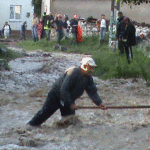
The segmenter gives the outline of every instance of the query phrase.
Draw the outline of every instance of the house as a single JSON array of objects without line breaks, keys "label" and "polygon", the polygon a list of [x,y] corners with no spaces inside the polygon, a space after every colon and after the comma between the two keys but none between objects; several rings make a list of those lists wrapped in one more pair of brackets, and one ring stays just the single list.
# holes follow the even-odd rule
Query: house
[{"label": "house", "polygon": [[[101,14],[105,14],[106,18],[109,19],[110,19],[111,7],[111,0],[42,0],[42,5],[41,14],[43,14],[43,12],[47,12],[47,15],[50,11],[54,16],[56,12],[57,13],[61,13],[62,15],[67,14],[69,17],[69,19],[72,19],[74,15],[75,14],[76,14],[82,18],[87,18],[90,16],[92,16],[97,19],[101,17]],[[129,5],[124,3],[123,5],[121,4],[120,10],[122,11],[125,16],[127,16],[133,20],[137,20],[135,21],[140,22],[150,23],[149,14],[150,16],[149,8],[150,10],[150,3],[144,3],[140,5],[132,5],[131,9]]]},{"label": "house", "polygon": [[16,31],[21,29],[21,26],[26,20],[27,24],[27,30],[31,30],[31,26],[33,14],[34,12],[34,8],[31,4],[31,0],[2,0],[0,6],[0,15],[1,13],[0,20],[0,29],[1,31],[4,25],[6,21],[7,22],[10,24],[11,28],[11,29]]}]

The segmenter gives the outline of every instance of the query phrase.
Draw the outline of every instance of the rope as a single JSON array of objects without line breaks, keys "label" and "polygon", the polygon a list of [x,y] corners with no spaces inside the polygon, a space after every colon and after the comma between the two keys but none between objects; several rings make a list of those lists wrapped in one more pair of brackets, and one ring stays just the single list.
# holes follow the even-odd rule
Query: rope
[{"label": "rope", "polygon": [[[139,109],[146,108],[150,108],[150,105],[143,106],[139,105],[140,106],[106,106],[106,109]],[[77,109],[101,109],[103,108],[98,107],[94,106],[96,107],[92,106],[94,107],[90,106],[77,106]]]}]

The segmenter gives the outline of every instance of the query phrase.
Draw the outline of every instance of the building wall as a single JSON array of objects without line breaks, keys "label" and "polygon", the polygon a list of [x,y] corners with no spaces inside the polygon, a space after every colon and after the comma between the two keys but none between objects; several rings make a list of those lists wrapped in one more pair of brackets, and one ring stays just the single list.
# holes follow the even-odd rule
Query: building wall
[{"label": "building wall", "polygon": [[42,15],[45,11],[47,15],[50,13],[50,6],[51,0],[42,0],[41,14]]},{"label": "building wall", "polygon": [[[105,14],[107,19],[110,19],[111,1],[112,0],[52,0],[51,6],[53,15],[56,13],[61,13],[62,15],[67,14],[71,20],[71,17],[72,19],[74,14],[78,14],[81,18],[86,18],[90,16],[92,16],[95,18],[100,18],[101,14]],[[130,7],[130,6],[126,4],[123,5],[120,9],[124,14],[124,15],[129,17],[133,20],[137,21],[138,22],[143,22],[150,23],[150,17],[149,19],[150,13],[150,3],[148,4],[143,4],[135,6],[133,5],[131,10]]]},{"label": "building wall", "polygon": [[[1,13],[0,20],[0,30],[1,30],[6,21],[10,24],[12,30],[19,30],[21,29],[21,25],[22,25],[24,21],[27,21],[27,30],[31,30],[31,25],[33,14],[34,10],[33,12],[33,7],[31,5],[31,0],[14,0],[16,1],[12,0],[2,0],[0,6],[0,15]],[[14,21],[10,20],[10,5],[22,5],[21,14],[21,19],[17,21],[16,20]],[[26,17],[27,13],[28,12],[30,13],[30,17],[28,18]]]}]

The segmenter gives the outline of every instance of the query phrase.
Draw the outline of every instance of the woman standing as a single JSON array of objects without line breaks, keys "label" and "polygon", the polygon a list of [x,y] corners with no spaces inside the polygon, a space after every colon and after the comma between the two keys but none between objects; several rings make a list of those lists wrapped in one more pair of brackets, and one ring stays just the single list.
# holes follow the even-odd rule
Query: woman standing
[{"label": "woman standing", "polygon": [[122,39],[124,47],[126,54],[128,62],[129,64],[130,62],[130,60],[128,59],[133,58],[132,47],[132,46],[136,45],[136,39],[135,34],[136,30],[134,26],[131,22],[129,18],[125,17],[124,18],[124,26],[123,41]]},{"label": "woman standing", "polygon": [[9,22],[5,22],[5,25],[4,25],[2,30],[4,34],[6,40],[10,35],[11,29],[9,24],[7,23]]},{"label": "woman standing", "polygon": [[41,40],[41,36],[43,31],[43,25],[42,18],[40,18],[39,21],[37,28],[38,30],[38,40]]}]

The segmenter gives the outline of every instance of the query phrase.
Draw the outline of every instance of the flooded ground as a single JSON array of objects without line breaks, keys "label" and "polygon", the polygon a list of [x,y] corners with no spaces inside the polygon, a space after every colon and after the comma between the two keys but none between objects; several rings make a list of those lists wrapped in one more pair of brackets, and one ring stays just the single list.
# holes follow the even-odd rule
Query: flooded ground
[{"label": "flooded ground", "polygon": [[[76,111],[76,115],[71,122],[64,124],[58,124],[59,120],[61,119],[59,110],[50,118],[38,128],[29,128],[25,125],[42,106],[49,91],[53,83],[64,70],[71,66],[78,66],[83,55],[77,54],[71,54],[57,53],[45,54],[42,51],[34,52],[27,53],[26,57],[16,59],[10,62],[9,64],[12,69],[11,71],[1,71],[0,88],[0,150],[60,150],[127,150],[150,150],[150,109],[122,109],[118,110],[114,109],[109,109],[104,111],[99,109],[86,109],[88,110],[81,109]],[[102,80],[98,77],[94,77],[98,90],[99,94],[107,106],[144,105],[150,105],[150,87],[147,87],[145,82],[141,79],[124,79]],[[91,100],[88,97],[86,93],[76,101],[76,105],[85,106],[95,106]]]}]

